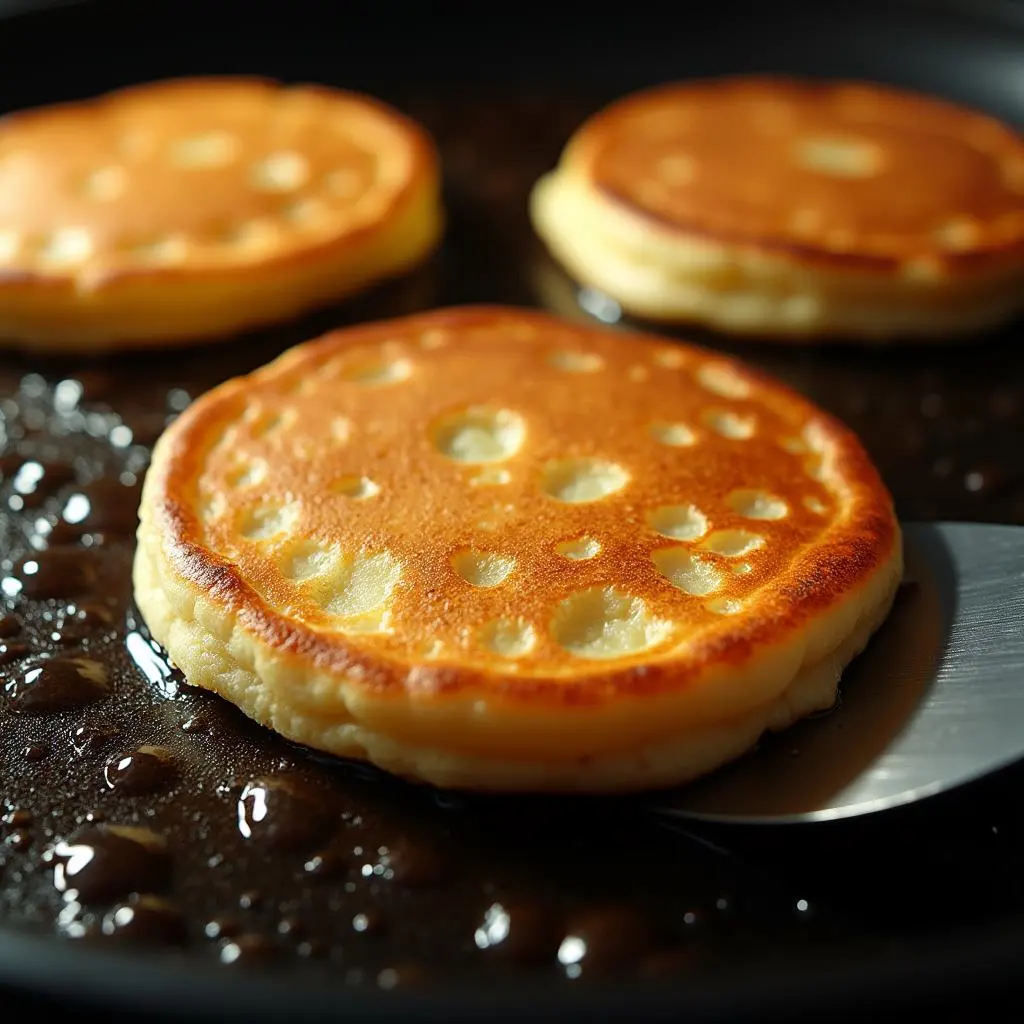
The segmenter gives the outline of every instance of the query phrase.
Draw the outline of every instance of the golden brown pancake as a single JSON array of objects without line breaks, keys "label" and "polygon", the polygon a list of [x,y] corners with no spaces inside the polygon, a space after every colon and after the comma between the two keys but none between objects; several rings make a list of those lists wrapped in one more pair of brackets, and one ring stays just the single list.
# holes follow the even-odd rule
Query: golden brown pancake
[{"label": "golden brown pancake", "polygon": [[134,575],[137,603],[153,634],[193,684],[217,691],[256,720],[295,741],[435,784],[485,790],[627,790],[681,783],[743,753],[763,734],[834,703],[840,673],[887,614],[901,573],[901,540],[889,495],[855,436],[804,399],[733,360],[653,337],[615,333],[523,310],[485,307],[447,310],[335,331],[201,397],[159,439],[145,486]]},{"label": "golden brown pancake", "polygon": [[570,140],[555,171],[538,181],[531,202],[533,224],[552,252],[576,279],[609,295],[628,313],[663,322],[691,322],[730,332],[798,341],[830,336],[877,341],[959,335],[1001,323],[1024,308],[1024,140],[1018,132],[990,117],[944,101],[876,85],[743,77],[667,85],[628,96],[588,120]]},{"label": "golden brown pancake", "polygon": [[441,230],[438,161],[431,140],[419,126],[374,99],[317,86],[286,86],[249,77],[174,80],[126,89],[96,99],[23,112],[0,119],[0,343],[38,349],[91,351],[213,338],[284,319],[338,299],[419,263],[436,246]]}]

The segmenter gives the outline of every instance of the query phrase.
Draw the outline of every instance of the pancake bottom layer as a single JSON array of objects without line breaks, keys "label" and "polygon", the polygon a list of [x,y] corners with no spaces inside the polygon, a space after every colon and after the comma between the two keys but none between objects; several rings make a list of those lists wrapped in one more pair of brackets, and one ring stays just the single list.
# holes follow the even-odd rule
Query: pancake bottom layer
[{"label": "pancake bottom layer", "polygon": [[[177,664],[191,683],[226,697],[252,719],[291,740],[337,756],[367,760],[392,774],[448,788],[498,792],[625,792],[679,785],[708,773],[750,750],[765,732],[783,730],[806,715],[831,708],[836,703],[841,673],[863,649],[890,611],[902,573],[902,548],[897,544],[888,562],[834,610],[823,631],[831,635],[829,653],[803,661],[789,681],[781,681],[774,699],[735,718],[669,733],[642,745],[562,759],[531,756],[528,730],[524,733],[521,757],[489,756],[455,750],[440,735],[437,747],[413,743],[359,723],[355,714],[302,714],[288,706],[286,689],[303,686],[302,670],[315,677],[316,667],[289,663],[286,682],[268,686],[268,673],[257,668],[283,657],[225,616],[212,600],[178,577],[161,550],[159,536],[142,525],[134,571],[135,597],[155,637],[176,652]],[[587,729],[583,719],[566,722],[566,729]],[[647,711],[656,722],[657,710]]]},{"label": "pancake bottom layer", "polygon": [[1024,310],[1024,293],[1020,271],[1002,269],[959,277],[932,277],[924,266],[920,278],[894,270],[866,271],[794,255],[790,257],[662,229],[620,208],[590,187],[586,180],[562,168],[540,179],[531,197],[531,216],[536,230],[552,254],[576,280],[615,299],[625,313],[655,322],[699,323],[727,333],[759,335],[794,342],[811,342],[825,336],[876,342],[953,338],[998,326]]}]

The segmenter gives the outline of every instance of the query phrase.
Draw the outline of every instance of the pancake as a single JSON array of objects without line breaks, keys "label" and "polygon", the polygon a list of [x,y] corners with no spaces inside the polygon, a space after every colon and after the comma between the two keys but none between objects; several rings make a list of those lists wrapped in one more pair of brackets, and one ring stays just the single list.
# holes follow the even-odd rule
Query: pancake
[{"label": "pancake", "polygon": [[723,332],[797,342],[831,338],[876,342],[961,336],[1006,322],[1024,308],[1024,140],[1018,132],[992,118],[947,102],[872,84],[743,77],[666,85],[626,97],[585,122],[566,146],[557,168],[537,182],[531,198],[531,221],[553,255],[575,279],[615,300],[624,312],[653,322],[699,324]]},{"label": "pancake", "polygon": [[173,80],[130,88],[90,100],[12,114],[0,120],[0,343],[38,350],[93,351],[215,338],[287,319],[413,267],[431,253],[441,234],[438,161],[431,139],[418,125],[371,98],[317,86],[291,86],[246,77]]},{"label": "pancake", "polygon": [[331,754],[367,760],[391,773],[444,786],[481,790],[622,791],[667,786],[694,778],[751,748],[763,733],[833,704],[841,671],[885,618],[901,575],[901,538],[889,495],[859,442],[847,429],[783,386],[719,355],[655,338],[584,327],[524,309],[466,307],[348,328],[299,346],[248,376],[225,382],[197,400],[158,440],[142,496],[134,579],[136,602],[150,630],[192,684],[215,691],[282,736]]}]

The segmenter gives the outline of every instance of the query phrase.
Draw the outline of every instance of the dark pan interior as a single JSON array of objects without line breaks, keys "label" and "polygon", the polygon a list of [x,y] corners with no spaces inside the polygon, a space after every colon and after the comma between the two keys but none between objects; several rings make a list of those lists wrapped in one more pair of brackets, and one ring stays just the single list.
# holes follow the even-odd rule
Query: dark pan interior
[{"label": "dark pan interior", "polygon": [[[12,355],[0,357],[0,397],[13,392],[27,373],[55,381],[85,373],[140,384],[122,411],[126,422],[151,423],[170,382],[187,379],[194,393],[336,323],[467,301],[572,307],[576,290],[543,255],[525,220],[528,186],[553,163],[568,133],[598,106],[627,90],[675,78],[755,71],[875,79],[957,98],[1024,125],[1024,5],[1017,2],[723,2],[704,5],[633,3],[611,10],[551,4],[323,4],[76,3],[0,19],[0,111],[85,96],[126,84],[177,75],[244,72],[375,92],[423,121],[438,139],[452,224],[443,250],[431,266],[400,287],[382,289],[345,307],[217,351],[128,358],[95,366]],[[1024,772],[1016,767],[940,799],[874,819],[796,829],[701,827],[680,838],[679,871],[701,850],[730,882],[763,877],[769,890],[822,909],[805,942],[761,964],[759,947],[738,945],[735,962],[654,980],[624,978],[608,991],[592,984],[553,984],[528,972],[384,991],[323,972],[297,982],[287,971],[247,972],[184,959],[97,950],[27,928],[0,930],[0,998],[5,1014],[96,1005],[114,1016],[324,1019],[345,1014],[362,1019],[516,1019],[541,1011],[598,1019],[666,1018],[750,1020],[827,1011],[833,1020],[873,1011],[963,1007],[979,1015],[983,999],[1021,999],[1019,964],[1024,953],[1024,831],[1019,795]],[[1024,523],[1024,359],[1017,326],[958,346],[924,349],[790,351],[687,332],[704,343],[740,355],[788,381],[857,429],[887,478],[903,518]],[[597,844],[620,850],[655,902],[672,869],[671,851],[644,860],[656,826],[638,827],[634,846],[621,839],[641,813],[617,805],[579,810],[579,828]],[[18,918],[10,900],[18,885],[0,857],[0,917]],[[609,885],[627,883],[608,868]]]}]

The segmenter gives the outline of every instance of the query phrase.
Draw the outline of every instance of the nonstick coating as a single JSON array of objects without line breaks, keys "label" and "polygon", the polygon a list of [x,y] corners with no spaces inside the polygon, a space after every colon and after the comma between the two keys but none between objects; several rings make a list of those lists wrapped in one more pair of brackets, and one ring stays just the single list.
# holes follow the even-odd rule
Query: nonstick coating
[{"label": "nonstick coating", "polygon": [[[400,104],[421,92],[463,104],[476,91],[495,95],[493,132],[503,132],[502,118],[516,105],[556,103],[564,95],[585,96],[590,109],[630,89],[674,78],[741,72],[777,72],[886,81],[966,101],[1024,126],[1024,3],[1008,2],[713,2],[706,4],[627,3],[616,10],[572,4],[365,4],[276,3],[240,5],[150,3],[81,3],[50,6],[0,19],[0,111],[80,97],[135,82],[194,73],[255,73],[293,81],[318,81],[372,92]],[[76,947],[67,942],[0,932],[0,1006],[6,1020],[48,1009],[102,1008],[111,1017],[293,1019],[519,1019],[542,1010],[579,1019],[754,1020],[827,1012],[830,1020],[851,1019],[868,1010],[899,1012],[940,1006],[948,1012],[985,1013],[982,999],[1020,999],[1019,966],[1024,956],[1024,919],[1009,919],[1002,925],[971,926],[880,955],[851,952],[811,971],[799,962],[769,972],[605,991],[590,986],[540,998],[529,988],[425,989],[420,993],[353,992],[340,985],[296,991],[285,978],[258,978]],[[509,187],[495,170],[468,200],[464,192],[474,168],[455,167],[449,193],[462,245],[478,244],[480,260],[454,301],[538,302],[517,264],[532,244],[524,240],[497,252],[495,238],[527,236],[495,229],[495,224],[526,213],[508,206]],[[1012,443],[994,444],[981,472],[999,483],[979,490],[930,482],[926,489],[901,461],[934,457],[930,448],[880,458],[904,517],[1024,522],[1024,460]],[[725,838],[737,848],[764,843],[776,850],[832,842],[838,833],[862,852],[863,872],[884,872],[892,847],[883,821],[796,832],[762,831],[755,837]],[[1012,331],[976,350],[982,367],[945,394],[953,403],[986,401],[998,384],[1024,380],[1024,367]],[[754,352],[740,344],[720,346],[751,357],[855,420],[856,408],[834,384],[818,384],[815,353]],[[1024,772],[1014,768],[913,814],[947,816],[952,830],[964,808],[1017,803]],[[950,435],[948,450],[960,473],[979,450],[969,439]],[[538,171],[558,155],[550,138],[535,156]],[[894,387],[886,401],[920,403],[922,392],[903,393]],[[908,359],[928,364],[928,352],[892,357],[904,373]],[[985,875],[984,856],[957,869]],[[878,386],[871,374],[850,384],[852,390]],[[459,139],[446,139],[447,152],[459,157]],[[490,221],[486,203],[499,208]]]}]

